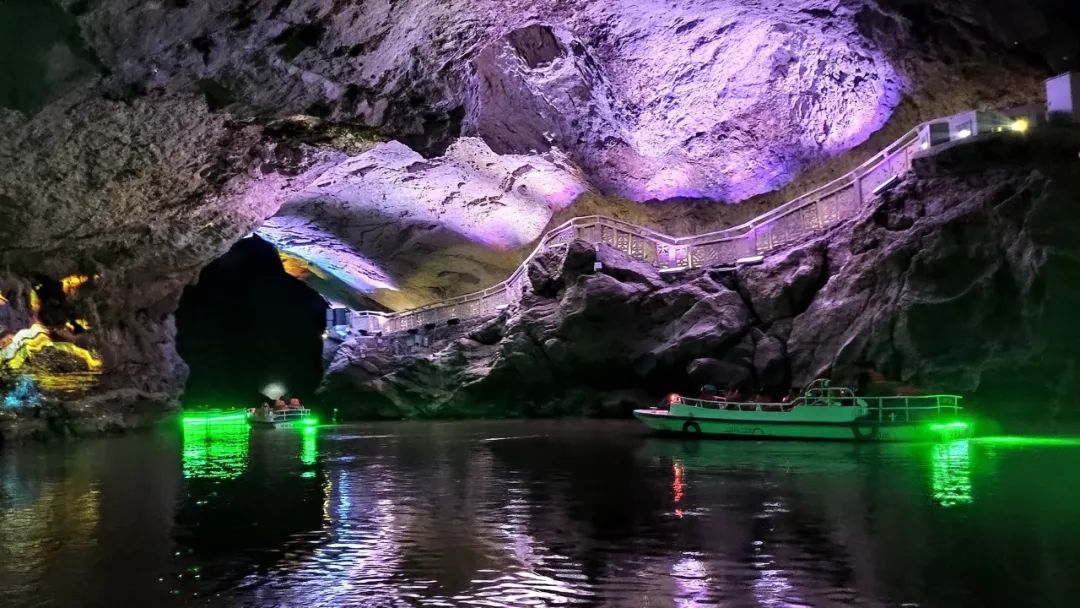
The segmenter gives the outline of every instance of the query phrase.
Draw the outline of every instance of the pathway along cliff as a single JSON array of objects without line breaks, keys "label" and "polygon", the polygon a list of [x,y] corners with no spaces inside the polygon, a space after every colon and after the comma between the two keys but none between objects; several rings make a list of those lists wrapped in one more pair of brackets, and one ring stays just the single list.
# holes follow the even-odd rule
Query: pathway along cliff
[{"label": "pathway along cliff", "polygon": [[1070,219],[1080,212],[1080,169],[1076,131],[1056,131],[1028,138],[993,138],[945,149],[914,162],[913,174],[857,216],[805,243],[770,256],[763,265],[733,271],[697,269],[670,276],[607,247],[574,242],[561,252],[548,252],[531,262],[529,288],[519,304],[490,319],[446,333],[421,354],[401,356],[363,348],[360,338],[351,338],[337,350],[320,391],[323,401],[350,414],[368,417],[459,417],[579,413],[618,416],[669,391],[692,391],[704,383],[782,394],[822,374],[850,382],[862,364],[871,363],[891,377],[916,386],[969,394],[973,402],[1000,415],[1037,408],[1049,416],[1075,415],[1078,389],[1074,368],[1080,336],[1080,282],[1080,228]]}]

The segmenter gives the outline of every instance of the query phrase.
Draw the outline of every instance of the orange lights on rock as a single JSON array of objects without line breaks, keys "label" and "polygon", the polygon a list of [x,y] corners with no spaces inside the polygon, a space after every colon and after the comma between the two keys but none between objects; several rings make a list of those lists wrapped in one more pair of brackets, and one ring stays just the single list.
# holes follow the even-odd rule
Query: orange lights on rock
[{"label": "orange lights on rock", "polygon": [[90,280],[90,277],[86,275],[76,274],[72,274],[61,279],[61,283],[64,294],[70,297],[74,295],[79,288]]},{"label": "orange lights on rock", "polygon": [[89,322],[85,319],[76,319],[65,323],[65,328],[73,332],[80,330],[86,332],[90,330],[91,326]]},{"label": "orange lights on rock", "polygon": [[286,273],[295,278],[303,280],[314,277],[323,280],[328,279],[328,275],[315,265],[302,258],[280,250],[279,249],[278,254]]}]

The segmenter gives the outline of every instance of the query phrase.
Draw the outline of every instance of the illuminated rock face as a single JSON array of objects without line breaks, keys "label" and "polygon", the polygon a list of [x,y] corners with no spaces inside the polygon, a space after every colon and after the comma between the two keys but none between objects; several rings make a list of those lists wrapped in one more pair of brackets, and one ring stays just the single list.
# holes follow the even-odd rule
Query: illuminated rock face
[{"label": "illuminated rock face", "polygon": [[392,309],[417,306],[471,289],[479,289],[509,274],[518,262],[517,251],[539,238],[554,213],[563,208],[586,189],[580,173],[557,152],[533,156],[497,155],[478,138],[460,138],[440,157],[427,159],[399,142],[384,143],[363,154],[342,158],[325,171],[311,177],[307,188],[285,194],[280,210],[256,231],[284,252],[309,261],[353,289]]},{"label": "illuminated rock face", "polygon": [[[851,16],[808,14],[805,7],[757,7],[730,2],[714,3],[706,11],[700,3],[599,5],[597,11],[579,37],[566,30],[536,23],[513,31],[482,50],[471,64],[474,78],[467,104],[466,132],[481,134],[497,151],[521,153],[557,145],[570,151],[602,190],[637,200],[695,197],[737,201],[783,186],[807,165],[860,143],[887,121],[906,85],[881,50],[857,33]],[[591,38],[600,34],[599,28],[608,43],[597,46]]]},{"label": "illuminated rock face", "polygon": [[[859,142],[892,117],[904,130],[919,120],[977,106],[1005,105],[1037,96],[1045,67],[1015,50],[1045,52],[1049,62],[1076,55],[1066,7],[1041,2],[997,8],[979,0],[949,3],[858,0],[854,2],[715,0],[593,2],[554,0],[343,2],[335,0],[234,0],[177,2],[45,0],[50,29],[19,22],[21,1],[0,3],[0,63],[18,77],[0,86],[0,265],[27,286],[33,277],[98,276],[71,296],[92,328],[80,343],[104,361],[94,402],[134,410],[175,405],[186,370],[174,351],[172,317],[183,286],[238,239],[256,230],[306,259],[301,264],[355,290],[339,299],[359,306],[372,300],[394,309],[474,290],[504,277],[546,221],[584,189],[643,201],[697,195],[730,202],[779,186]],[[281,119],[296,114],[323,117],[328,132],[280,127]]]},{"label": "illuminated rock face", "polygon": [[[678,278],[661,278],[653,268],[612,250],[575,242],[565,255],[549,254],[535,262],[529,274],[533,288],[518,308],[455,339],[440,342],[433,355],[397,358],[375,352],[358,359],[355,342],[343,345],[324,382],[324,398],[344,408],[363,400],[366,415],[409,416],[528,414],[562,412],[622,412],[673,391],[695,393],[703,383],[737,388],[749,396],[769,392],[776,398],[823,375],[854,386],[861,366],[871,363],[892,380],[935,391],[969,394],[982,413],[1028,413],[1033,402],[1044,405],[1039,414],[1069,414],[1079,388],[1075,345],[1080,341],[1080,289],[1080,234],[1071,218],[1080,212],[1080,178],[1074,168],[1076,142],[1041,142],[1033,144],[988,142],[957,147],[915,162],[917,173],[863,214],[813,241],[770,256],[763,265],[729,272],[693,270]],[[1038,170],[1025,163],[1040,158]]]},{"label": "illuminated rock face", "polygon": [[[999,16],[975,5],[946,8],[907,7],[905,16],[888,2],[803,0],[763,3],[751,0],[631,0],[615,3],[550,0],[470,0],[459,2],[342,3],[329,0],[228,0],[211,3],[148,3],[137,0],[111,0],[95,4],[79,21],[88,43],[121,80],[150,88],[188,83],[199,87],[218,106],[241,113],[310,113],[366,123],[424,152],[442,151],[457,133],[482,136],[497,153],[544,151],[554,144],[570,154],[599,189],[641,200],[696,196],[735,201],[782,186],[803,168],[859,143],[884,124],[905,93],[918,105],[941,95],[942,62],[951,62],[954,49],[964,49],[966,65],[994,52],[993,44],[1015,42],[1003,21],[1018,16],[1015,10]],[[1022,83],[1003,61],[996,66],[998,85],[1037,86],[1037,78]],[[967,32],[965,21],[987,21],[984,41]],[[948,95],[971,95],[970,85],[953,77]],[[920,48],[922,29],[935,36],[934,48]]]}]

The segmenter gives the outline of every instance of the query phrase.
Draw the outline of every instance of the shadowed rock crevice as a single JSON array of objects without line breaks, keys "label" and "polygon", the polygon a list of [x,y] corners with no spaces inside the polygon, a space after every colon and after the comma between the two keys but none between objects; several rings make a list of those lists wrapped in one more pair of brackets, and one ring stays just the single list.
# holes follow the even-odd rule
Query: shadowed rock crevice
[{"label": "shadowed rock crevice", "polygon": [[550,26],[535,24],[514,31],[507,35],[507,39],[527,66],[534,69],[549,64],[556,59],[565,55],[566,51],[554,34]]},{"label": "shadowed rock crevice", "polygon": [[240,240],[223,256],[202,270],[197,282],[185,289],[177,313],[177,350],[190,369],[183,400],[187,405],[222,407],[255,403],[266,385],[280,384],[292,395],[310,400],[321,379],[322,336],[325,326],[326,303],[317,293],[286,273],[275,249],[257,237]]},{"label": "shadowed rock crevice", "polygon": [[84,42],[75,19],[53,0],[8,0],[0,4],[0,72],[3,76],[0,86],[0,107],[32,113],[79,83],[106,71],[102,64]]}]

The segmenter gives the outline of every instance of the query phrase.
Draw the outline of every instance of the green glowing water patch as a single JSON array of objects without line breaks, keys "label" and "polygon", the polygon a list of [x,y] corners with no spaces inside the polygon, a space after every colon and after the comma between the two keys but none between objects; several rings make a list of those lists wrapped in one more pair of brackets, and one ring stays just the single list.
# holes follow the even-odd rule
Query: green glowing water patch
[{"label": "green glowing water patch", "polygon": [[995,447],[1080,447],[1080,438],[1066,437],[1015,436],[989,436],[987,437],[981,437],[973,440],[979,445]]},{"label": "green glowing water patch", "polygon": [[238,477],[246,470],[250,437],[250,432],[247,425],[229,424],[218,425],[204,424],[184,424],[183,429],[183,449],[182,460],[183,476],[187,479],[233,479]]},{"label": "green glowing water patch", "polygon": [[317,448],[317,427],[313,426],[308,426],[303,429],[302,440],[302,445],[300,457],[302,463],[306,465],[312,465],[316,462],[318,453]]},{"label": "green glowing water patch", "polygon": [[944,508],[973,503],[974,499],[972,490],[969,440],[965,439],[932,445],[931,455],[932,493],[933,500]]},{"label": "green glowing water patch", "polygon": [[942,432],[967,430],[970,426],[967,422],[961,421],[948,421],[950,422],[933,423],[928,425],[928,428],[933,431]]},{"label": "green glowing water patch", "polygon": [[214,423],[231,423],[242,422],[247,419],[247,414],[243,411],[208,410],[201,412],[187,412],[182,417],[183,425],[202,425]]}]

